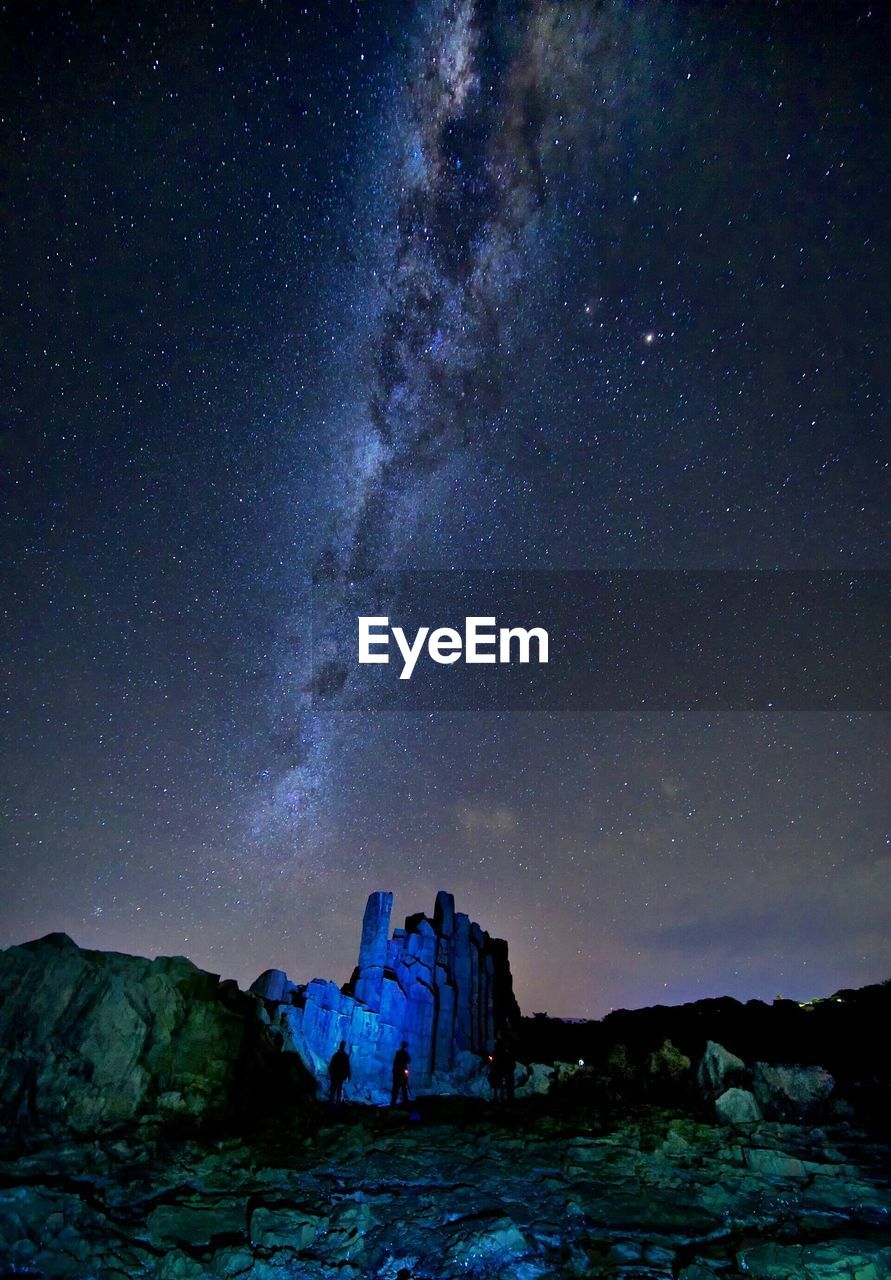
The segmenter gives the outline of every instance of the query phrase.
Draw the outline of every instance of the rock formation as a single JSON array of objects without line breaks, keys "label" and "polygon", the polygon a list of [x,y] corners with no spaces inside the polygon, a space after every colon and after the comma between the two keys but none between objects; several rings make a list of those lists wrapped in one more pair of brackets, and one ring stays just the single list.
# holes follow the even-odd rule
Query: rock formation
[{"label": "rock formation", "polygon": [[278,970],[266,971],[248,994],[180,957],[155,959],[83,950],[63,933],[0,951],[0,1127],[38,1126],[90,1133],[148,1118],[203,1120],[226,1113],[256,1111],[283,1098],[296,1103],[311,1096],[341,1038],[348,1041],[354,1056],[350,1095],[380,1102],[387,1086],[393,1055],[403,1039],[410,1045],[413,1089],[457,1090],[482,1080],[483,1058],[499,1029],[518,1020],[505,946],[455,911],[451,895],[439,893],[432,920],[416,914],[389,938],[392,894],[376,893],[370,896],[363,923],[358,968],[344,989],[320,979],[299,987]]},{"label": "rock formation", "polygon": [[[240,1109],[264,1094],[256,1073],[262,1069],[263,1047],[255,1000],[182,957],[149,959],[113,953],[82,950],[66,935],[59,933],[0,952],[0,1125],[7,1129],[34,1125],[90,1133],[150,1116],[169,1119],[182,1115],[197,1121]],[[270,1052],[264,1060],[278,1083],[286,1066]],[[309,1093],[305,1070],[291,1078],[290,1087]]]},{"label": "rock formation", "polygon": [[281,1028],[285,1048],[297,1051],[319,1080],[324,1079],[329,1059],[343,1039],[353,1059],[349,1096],[375,1100],[387,1091],[393,1055],[404,1040],[412,1057],[412,1089],[457,1087],[481,1076],[484,1056],[492,1050],[497,1032],[512,1027],[520,1016],[513,993],[506,942],[495,939],[455,909],[453,895],[439,891],[431,920],[422,914],[412,915],[389,937],[392,893],[371,893],[364,914],[358,964],[349,983],[342,987],[319,978],[299,987],[278,970],[266,971],[250,989],[270,1003],[273,1022]]},{"label": "rock formation", "polygon": [[[287,1274],[317,1280],[435,1276],[447,1280],[605,1276],[679,1280],[891,1280],[891,1252],[887,1244],[889,1162],[884,1130],[864,1128],[859,1086],[839,1101],[826,1068],[766,1063],[763,1039],[753,1055],[734,1037],[735,1058],[690,1009],[661,1012],[629,1045],[600,1041],[601,1062],[567,1069],[532,1064],[518,1073],[535,1102],[493,1106],[473,1098],[424,1098],[417,1105],[418,1124],[385,1110],[310,1106],[311,1083],[296,1048],[321,1076],[331,1046],[347,1038],[363,1096],[380,1098],[395,1044],[409,1039],[418,1075],[437,1093],[481,1086],[485,1050],[516,1018],[505,948],[455,912],[450,896],[440,894],[432,918],[413,916],[389,938],[390,894],[375,894],[365,915],[358,969],[343,991],[329,983],[294,984],[280,971],[265,972],[251,996],[180,958],[154,960],[82,950],[60,933],[0,954],[0,1125],[40,1121],[51,1131],[0,1134],[0,1275],[72,1280],[157,1276],[161,1280],[277,1280]],[[206,1130],[190,1121],[239,1111],[248,1097],[267,1102],[273,1124],[237,1123]],[[882,1125],[887,1108],[887,1076],[881,1077]],[[630,1014],[618,1022],[623,1035],[636,1022]],[[699,1073],[690,1060],[694,1025]],[[182,1115],[191,1123],[161,1125]]]}]

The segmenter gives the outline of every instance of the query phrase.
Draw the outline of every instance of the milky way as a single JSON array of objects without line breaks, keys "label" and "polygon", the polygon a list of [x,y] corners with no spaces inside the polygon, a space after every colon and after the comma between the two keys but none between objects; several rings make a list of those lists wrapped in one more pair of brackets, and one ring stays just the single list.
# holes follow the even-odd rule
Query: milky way
[{"label": "milky way", "polygon": [[438,518],[434,502],[424,512],[423,482],[446,465],[473,466],[472,453],[503,407],[511,315],[518,291],[542,288],[535,274],[535,249],[544,250],[549,228],[540,215],[576,167],[600,163],[619,97],[619,58],[626,79],[635,68],[628,18],[607,5],[546,4],[502,10],[469,2],[431,5],[415,38],[407,105],[399,122],[394,215],[386,234],[385,266],[375,286],[382,298],[365,357],[370,374],[351,455],[340,479],[349,497],[311,575],[315,590],[300,625],[313,636],[306,664],[294,675],[280,716],[285,768],[254,820],[256,834],[271,826],[304,854],[311,849],[318,804],[324,801],[332,734],[362,734],[364,718],[347,715],[354,681],[355,586],[364,588],[379,571],[403,563],[408,551],[402,531],[407,506],[414,521]]}]

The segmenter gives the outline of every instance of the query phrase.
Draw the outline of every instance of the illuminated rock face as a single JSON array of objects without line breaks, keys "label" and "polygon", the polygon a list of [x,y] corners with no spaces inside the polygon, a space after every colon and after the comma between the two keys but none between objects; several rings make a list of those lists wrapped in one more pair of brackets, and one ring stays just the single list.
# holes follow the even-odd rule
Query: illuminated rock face
[{"label": "illuminated rock face", "polygon": [[328,1062],[342,1040],[351,1054],[351,1078],[346,1095],[380,1101],[390,1091],[392,1058],[404,1040],[412,1059],[410,1083],[413,1090],[476,1088],[482,1082],[484,1062],[500,1029],[514,1023],[520,1015],[513,994],[506,942],[492,938],[465,914],[455,911],[453,895],[441,891],[437,896],[432,920],[421,914],[411,916],[389,936],[393,894],[382,892],[370,894],[363,921],[358,967],[344,988],[320,979],[297,987],[279,971],[268,971],[252,985],[252,991],[277,1005],[274,1016],[284,1035],[285,1047],[298,1052],[320,1081],[326,1078]]}]

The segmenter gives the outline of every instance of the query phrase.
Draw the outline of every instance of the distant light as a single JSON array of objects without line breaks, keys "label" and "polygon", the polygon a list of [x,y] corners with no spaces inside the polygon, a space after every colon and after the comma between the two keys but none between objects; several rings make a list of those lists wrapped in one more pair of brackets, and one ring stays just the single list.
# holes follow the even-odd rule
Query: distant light
[{"label": "distant light", "polygon": [[584,1067],[585,1065],[585,1060],[581,1058],[578,1061],[578,1066],[580,1067]]},{"label": "distant light", "polygon": [[652,332],[647,332],[644,336],[644,341],[648,344],[652,344],[655,340],[656,334]]}]

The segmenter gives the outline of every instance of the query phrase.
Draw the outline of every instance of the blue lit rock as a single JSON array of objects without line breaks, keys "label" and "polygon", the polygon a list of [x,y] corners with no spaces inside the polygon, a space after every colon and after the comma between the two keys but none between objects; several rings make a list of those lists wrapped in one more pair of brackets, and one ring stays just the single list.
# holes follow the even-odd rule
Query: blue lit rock
[{"label": "blue lit rock", "polygon": [[384,974],[388,957],[388,937],[393,898],[392,893],[378,892],[370,894],[364,915],[358,966],[358,975],[355,982],[355,998],[371,1010],[377,1011],[380,1007]]},{"label": "blue lit rock", "polygon": [[453,895],[439,891],[431,919],[420,913],[411,916],[388,937],[393,894],[378,892],[369,896],[363,920],[358,964],[351,979],[343,988],[319,978],[298,987],[279,971],[267,971],[251,989],[275,1006],[271,1016],[283,1032],[285,1052],[297,1052],[319,1081],[325,1084],[328,1062],[342,1039],[350,1049],[352,1074],[347,1096],[368,1101],[383,1101],[389,1094],[393,1056],[405,1040],[412,1059],[410,1086],[413,1091],[484,1091],[486,1058],[499,1028],[516,1022],[518,1011],[514,997],[506,942],[491,937],[463,913],[456,913]]},{"label": "blue lit rock", "polygon": [[251,993],[258,995],[265,999],[278,1003],[286,1003],[290,1001],[292,995],[297,989],[294,983],[290,982],[283,971],[275,969],[270,969],[261,974],[250,987]]}]

